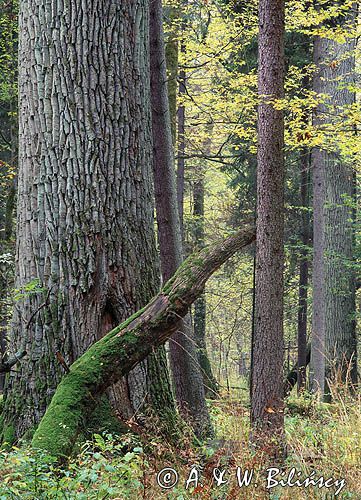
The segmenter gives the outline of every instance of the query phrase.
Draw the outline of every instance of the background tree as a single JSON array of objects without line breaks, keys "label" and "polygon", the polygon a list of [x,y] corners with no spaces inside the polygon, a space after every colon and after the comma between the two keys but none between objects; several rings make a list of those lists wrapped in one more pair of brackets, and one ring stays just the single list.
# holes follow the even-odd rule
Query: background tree
[{"label": "background tree", "polygon": [[[151,75],[152,117],[153,141],[153,162],[158,234],[163,282],[167,281],[181,264],[183,259],[183,248],[181,230],[178,209],[178,205],[170,113],[169,107],[165,50],[163,29],[162,0],[153,0],[150,5],[150,30],[151,48],[150,53]],[[210,432],[210,422],[205,399],[202,377],[198,361],[196,344],[189,315],[180,323],[179,330],[170,338],[170,361],[176,398],[182,415],[189,419],[198,436],[203,436]]]},{"label": "background tree", "polygon": [[[219,395],[219,385],[213,374],[207,351],[206,338],[206,295],[202,294],[200,298],[194,303],[194,327],[195,339],[197,343],[198,355],[198,359],[203,379],[203,383],[205,392],[208,397],[214,399]],[[204,170],[201,165],[196,174],[193,186],[193,205],[194,227],[194,239],[196,248],[202,248],[205,244],[205,230],[204,209],[205,187],[205,177]]]},{"label": "background tree", "polygon": [[[0,77],[0,298],[0,357],[6,357],[6,339],[11,313],[11,292],[14,270],[13,262],[14,258],[14,216],[16,197],[17,151],[17,88],[16,84],[17,76],[17,5],[13,2],[0,2],[0,62],[2,70]],[[0,391],[4,384],[4,375],[0,373]]]},{"label": "background tree", "polygon": [[300,200],[302,208],[301,221],[301,241],[302,245],[300,253],[299,266],[299,286],[297,340],[298,352],[297,371],[298,391],[301,392],[306,386],[307,348],[307,334],[308,320],[307,316],[308,308],[308,292],[309,270],[309,255],[310,233],[309,206],[310,162],[310,153],[306,147],[301,153],[300,158]]},{"label": "background tree", "polygon": [[[354,133],[353,127],[347,118],[347,114],[355,105],[354,77],[355,73],[355,39],[356,5],[352,4],[336,18],[325,22],[324,29],[329,31],[316,37],[314,43],[314,61],[317,67],[313,84],[315,93],[322,96],[314,115],[314,125],[322,140],[321,146],[314,148],[312,158],[313,178],[314,234],[312,352],[311,356],[313,389],[329,398],[327,382],[338,371],[344,381],[348,376],[351,382],[357,382],[355,322],[355,299],[353,259],[353,201],[355,194],[354,175],[353,171],[354,161],[352,156],[340,146],[340,137],[334,138],[334,128],[344,130],[346,137]],[[341,36],[335,32],[341,28]]]}]

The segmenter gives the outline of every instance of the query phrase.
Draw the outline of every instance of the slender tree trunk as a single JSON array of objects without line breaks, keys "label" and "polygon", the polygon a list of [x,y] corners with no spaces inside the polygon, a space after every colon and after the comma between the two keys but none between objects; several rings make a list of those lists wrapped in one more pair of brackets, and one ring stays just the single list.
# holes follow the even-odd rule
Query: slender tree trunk
[{"label": "slender tree trunk", "polygon": [[298,392],[300,393],[306,387],[306,369],[307,347],[307,313],[308,281],[309,270],[308,257],[309,235],[309,214],[308,210],[309,206],[308,200],[309,184],[309,165],[310,155],[308,150],[303,150],[301,154],[300,189],[301,205],[302,209],[301,224],[301,235],[302,245],[300,261],[299,282],[298,320],[298,358],[297,362],[298,368]]},{"label": "slender tree trunk", "polygon": [[178,83],[178,65],[179,45],[178,41],[179,33],[178,22],[181,14],[181,10],[178,6],[170,5],[165,10],[165,14],[168,20],[169,26],[169,31],[165,48],[167,68],[168,94],[172,135],[173,149],[176,150],[177,134],[177,105]]},{"label": "slender tree trunk", "polygon": [[[288,373],[286,378],[284,382],[284,397],[287,397],[289,395],[293,388],[296,384],[298,380],[299,372],[298,367],[298,363],[296,363]],[[306,369],[308,365],[309,365],[311,357],[311,346],[309,343],[306,348],[305,365],[304,365]]]},{"label": "slender tree trunk", "polygon": [[[356,382],[356,344],[354,314],[355,310],[355,297],[353,267],[353,229],[352,225],[353,213],[349,202],[354,196],[353,171],[352,159],[341,156],[338,146],[330,136],[328,147],[315,149],[312,156],[313,177],[314,221],[313,297],[312,354],[311,362],[313,390],[328,399],[330,395],[326,381],[331,378],[338,372],[344,381],[348,372],[350,381]],[[316,37],[314,47],[314,61],[317,68],[314,78],[314,92],[327,95],[327,99],[318,106],[314,116],[315,127],[330,126],[337,121],[345,106],[351,106],[355,101],[355,92],[346,85],[353,85],[355,69],[355,38],[347,38],[344,44],[322,37]],[[355,25],[356,13],[356,5],[353,5],[353,10],[340,21],[345,25],[349,23],[351,30]]]},{"label": "slender tree trunk", "polygon": [[283,454],[284,417],[283,408],[283,279],[284,254],[283,250],[284,202],[284,160],[283,156],[284,134],[283,112],[276,109],[272,100],[282,98],[284,94],[284,0],[261,0],[259,6],[259,63],[258,89],[260,100],[258,111],[258,159],[257,182],[257,236],[256,259],[256,308],[253,346],[251,419],[255,441],[264,443],[264,439],[268,440],[276,455]]},{"label": "slender tree trunk", "polygon": [[[178,129],[177,133],[178,137],[178,143],[177,154],[178,158],[177,163],[177,187],[178,209],[180,220],[182,239],[184,238],[183,231],[184,196],[185,180],[185,147],[186,149],[185,140],[185,107],[182,102],[178,108],[177,116],[178,114]],[[184,98],[186,91],[186,73],[183,67],[179,72],[179,93],[180,99]],[[186,26],[186,22],[184,17],[182,23],[183,38],[180,45],[180,52],[185,54],[186,50],[186,44],[184,38],[184,34]],[[183,0],[182,2],[183,8],[186,8],[188,4],[188,0]]]},{"label": "slender tree trunk", "polygon": [[[213,399],[219,397],[219,385],[213,374],[207,351],[206,338],[206,297],[204,292],[194,304],[194,317],[193,315],[195,338],[197,343],[198,353],[198,358],[202,373],[205,392],[208,398]],[[205,167],[201,164],[197,169],[193,187],[193,195],[194,239],[194,248],[199,249],[203,248],[205,244],[205,218],[204,208],[205,186]],[[209,156],[211,148],[211,138],[213,130],[212,124],[207,131],[207,137],[204,144],[205,157]]]},{"label": "slender tree trunk", "polygon": [[[0,355],[2,362],[5,361],[6,345],[5,337],[7,324],[5,319],[0,320]],[[1,373],[0,374],[0,393],[2,393],[4,388],[5,377],[5,373],[3,372]]]},{"label": "slender tree trunk", "polygon": [[[166,63],[163,31],[162,0],[153,0],[150,5],[151,67],[152,123],[153,127],[153,161],[159,244],[160,248],[162,276],[165,283],[180,265],[182,261],[182,241],[177,202],[176,182],[168,95]],[[197,358],[197,349],[189,317],[179,323],[180,329],[170,338],[170,357],[176,397],[182,415],[189,419],[197,435],[204,436],[210,431],[210,421],[205,400],[202,378]]]},{"label": "slender tree trunk", "polygon": [[250,360],[249,383],[249,391],[250,399],[252,402],[253,396],[252,392],[253,388],[253,374],[254,370],[253,369],[254,347],[255,333],[256,301],[256,251],[254,251],[253,259],[252,288],[252,306],[251,323],[252,321],[251,328],[251,347]]},{"label": "slender tree trunk", "polygon": [[[14,227],[14,219],[16,200],[16,177],[10,180],[6,178],[10,172],[6,173],[9,165],[13,174],[17,175],[18,152],[17,90],[16,86],[17,76],[17,47],[18,33],[16,20],[18,9],[17,2],[10,1],[1,3],[1,40],[0,55],[2,62],[2,68],[1,87],[7,91],[1,92],[0,101],[0,166],[2,170],[2,181],[0,191],[0,255],[6,255],[6,259],[0,263],[0,357],[5,360],[7,356],[7,337],[9,326],[10,307],[14,274],[13,262],[14,256],[14,243],[13,239]],[[0,372],[0,390],[2,393],[5,383],[5,375]]]},{"label": "slender tree trunk", "polygon": [[[204,388],[207,397],[212,398],[218,397],[219,393],[218,383],[213,374],[207,352],[206,339],[206,298],[204,292],[194,304],[194,326],[195,338],[197,343],[199,364],[202,372]],[[201,248],[205,246],[204,195],[204,188],[205,176],[202,167],[200,167],[193,187],[193,200],[194,232],[195,244],[196,248]]]},{"label": "slender tree trunk", "polygon": [[[20,162],[17,229],[16,287],[25,292],[16,305],[10,343],[14,351],[24,347],[29,356],[10,375],[6,390],[3,437],[7,440],[20,436],[29,428],[36,426],[46,409],[63,374],[63,369],[56,359],[59,352],[69,366],[91,346],[117,324],[146,304],[159,288],[159,272],[154,233],[149,65],[148,2],[143,0],[121,3],[111,0],[81,4],[71,1],[67,6],[22,0],[20,8],[19,92],[20,102]],[[127,380],[111,390],[111,397],[125,419],[140,413],[149,401],[163,417],[175,411],[165,361],[165,351],[161,351],[146,360],[127,376]]]},{"label": "slender tree trunk", "polygon": [[[313,269],[312,274],[313,294],[312,299],[313,303],[312,312],[312,339],[311,352],[310,379],[311,389],[315,392],[319,392],[320,396],[324,395],[325,383],[325,320],[324,297],[325,288],[324,267],[324,220],[323,207],[325,196],[324,174],[323,169],[327,153],[319,149],[315,149],[312,154],[313,188]],[[314,60],[318,59],[319,44],[315,41],[314,50]],[[315,91],[319,84],[318,79],[315,77],[313,85]],[[317,125],[317,116],[313,118],[314,125]]]},{"label": "slender tree trunk", "polygon": [[211,246],[188,258],[166,284],[158,295],[151,300],[146,307],[140,310],[96,343],[79,359],[73,365],[58,387],[49,407],[32,440],[32,445],[37,448],[42,448],[52,455],[58,457],[70,454],[84,420],[84,416],[91,414],[99,397],[111,384],[119,380],[156,348],[164,343],[178,328],[179,320],[187,314],[191,305],[202,292],[207,280],[222,264],[239,250],[254,241],[255,237],[254,227],[246,227],[220,243]]},{"label": "slender tree trunk", "polygon": [[[5,261],[0,263],[0,359],[4,361],[7,357],[7,336],[10,320],[10,315],[11,291],[13,287],[14,272],[13,267],[13,254],[14,246],[12,240],[12,236],[14,223],[13,222],[16,199],[16,184],[14,180],[9,187],[9,191],[6,198],[5,211],[3,221],[1,221],[0,234],[0,255],[7,255]],[[3,392],[5,381],[5,374],[0,372],[0,392]]]}]

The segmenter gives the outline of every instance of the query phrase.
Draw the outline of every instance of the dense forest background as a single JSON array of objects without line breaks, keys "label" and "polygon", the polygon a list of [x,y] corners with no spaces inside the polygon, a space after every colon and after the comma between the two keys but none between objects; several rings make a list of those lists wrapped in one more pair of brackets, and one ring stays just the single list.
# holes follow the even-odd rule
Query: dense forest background
[{"label": "dense forest background", "polygon": [[[0,1],[0,377],[1,407],[0,498],[326,498],[327,489],[292,487],[267,489],[261,479],[267,466],[294,467],[305,476],[347,478],[340,498],[360,498],[361,422],[359,383],[361,250],[359,216],[361,144],[359,5],[353,1],[294,1],[180,0],[78,2]],[[204,476],[203,487],[193,482],[187,490],[181,481],[170,490],[162,489],[155,479],[164,466],[172,466],[184,480],[195,463]],[[246,491],[232,481],[217,488],[213,468],[230,472],[237,466],[253,469],[257,478]]]}]

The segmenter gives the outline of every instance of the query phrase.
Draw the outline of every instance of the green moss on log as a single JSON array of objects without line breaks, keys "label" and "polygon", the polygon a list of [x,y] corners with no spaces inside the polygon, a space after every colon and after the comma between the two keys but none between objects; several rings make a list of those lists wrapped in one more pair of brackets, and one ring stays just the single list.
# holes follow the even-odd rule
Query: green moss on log
[{"label": "green moss on log", "polygon": [[111,359],[120,359],[127,356],[121,345],[137,346],[137,339],[133,331],[127,332],[120,338],[116,335],[141,314],[139,311],[121,325],[117,327],[91,347],[88,351],[71,366],[70,371],[61,381],[47,411],[33,437],[32,443],[33,447],[45,449],[52,455],[61,457],[68,455],[71,448],[74,444],[79,432],[86,427],[86,417],[92,413],[98,404],[98,400],[93,397],[94,387],[102,386],[104,375],[105,365]]},{"label": "green moss on log", "polygon": [[79,434],[86,424],[86,419],[94,410],[101,396],[108,387],[129,372],[133,367],[166,341],[169,336],[177,329],[179,319],[186,315],[191,305],[202,292],[206,281],[216,269],[239,249],[253,241],[255,237],[255,230],[249,227],[208,250],[203,250],[197,255],[189,258],[180,268],[159,294],[147,305],[96,343],[70,367],[70,371],[62,380],[32,440],[33,447],[42,449],[56,457],[69,456]]}]

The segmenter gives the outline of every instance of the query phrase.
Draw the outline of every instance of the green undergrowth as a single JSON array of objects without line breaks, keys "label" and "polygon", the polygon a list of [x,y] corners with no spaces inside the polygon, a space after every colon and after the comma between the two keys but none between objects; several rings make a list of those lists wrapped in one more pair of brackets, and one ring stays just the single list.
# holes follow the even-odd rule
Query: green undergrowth
[{"label": "green undergrowth", "polygon": [[[138,436],[129,433],[120,438],[112,434],[95,434],[92,439],[81,446],[79,454],[65,465],[59,466],[48,456],[25,447],[0,451],[0,499],[122,499],[186,500],[195,498],[227,500],[240,499],[306,499],[361,498],[361,445],[360,441],[361,425],[360,400],[339,392],[334,398],[332,404],[319,404],[310,396],[289,398],[285,412],[288,457],[282,466],[273,463],[268,457],[268,442],[257,452],[249,447],[250,428],[248,403],[225,393],[220,400],[209,402],[212,421],[215,429],[216,437],[196,448],[191,439],[185,440],[179,449],[172,448],[161,438],[153,438],[150,433]],[[312,476],[345,480],[345,485],[336,497],[336,487],[325,488],[280,486],[267,490],[265,480],[266,469],[275,466],[281,468],[286,475],[293,467],[302,479]],[[174,488],[162,489],[157,483],[157,474],[165,467],[173,467],[180,477]],[[250,486],[240,488],[236,479],[237,467],[253,470],[254,475]],[[228,469],[224,476],[228,483],[217,486],[212,471]],[[186,490],[185,485],[194,465],[199,472],[199,485],[192,481]]]},{"label": "green undergrowth", "polygon": [[104,436],[95,434],[93,439],[85,444],[76,458],[70,460],[66,466],[58,467],[53,458],[43,453],[25,448],[13,447],[11,451],[0,451],[0,500],[17,499],[85,499],[130,498],[134,491],[142,488],[141,480],[143,475],[144,457],[142,448],[138,446],[130,447],[130,436],[116,441],[111,434]]}]

